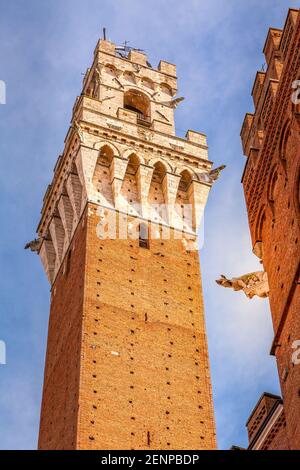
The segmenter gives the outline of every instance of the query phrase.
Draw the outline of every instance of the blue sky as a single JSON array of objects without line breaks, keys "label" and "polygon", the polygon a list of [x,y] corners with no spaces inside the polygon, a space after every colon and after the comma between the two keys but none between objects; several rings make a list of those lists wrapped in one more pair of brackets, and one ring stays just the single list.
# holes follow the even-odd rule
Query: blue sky
[{"label": "blue sky", "polygon": [[218,166],[224,163],[228,166],[211,192],[205,216],[205,241],[201,256],[208,335],[219,448],[229,448],[231,444],[246,445],[247,438],[244,424],[252,408],[263,391],[279,392],[275,362],[269,355],[272,338],[272,330],[268,301],[260,299],[247,300],[243,293],[220,288],[214,281],[222,273],[232,276],[262,268],[252,253],[242,188],[240,182],[245,160],[242,154],[239,135],[244,114],[253,109],[250,93],[256,72],[264,62],[262,51],[268,27],[283,27],[288,7],[300,7],[297,1],[259,0],[238,1],[234,0],[139,1],[135,0],[27,0],[0,1],[0,78],[7,84],[7,105],[0,105],[0,152],[2,163],[0,171],[1,227],[0,249],[1,291],[0,338],[7,344],[7,365],[0,365],[0,449],[36,449],[49,307],[49,286],[38,257],[24,250],[24,243],[34,238],[44,192],[52,177],[52,171],[58,154],[62,152],[64,138],[68,128],[74,99],[81,91],[82,74],[91,63],[93,50],[104,25],[108,31],[108,38],[117,43],[128,40],[130,45],[146,50],[151,63],[156,66],[161,59],[176,63],[179,77],[179,95],[186,98],[176,111],[177,134],[182,136],[188,128],[207,133],[211,160]]}]

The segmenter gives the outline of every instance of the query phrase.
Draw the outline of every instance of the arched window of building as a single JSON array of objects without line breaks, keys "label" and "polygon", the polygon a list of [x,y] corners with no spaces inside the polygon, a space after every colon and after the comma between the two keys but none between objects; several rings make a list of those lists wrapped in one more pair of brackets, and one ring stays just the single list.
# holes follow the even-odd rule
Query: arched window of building
[{"label": "arched window of building", "polygon": [[149,236],[148,225],[145,223],[141,223],[139,226],[139,245],[142,249],[143,248],[149,249]]},{"label": "arched window of building", "polygon": [[150,101],[148,97],[144,94],[137,90],[128,90],[124,95],[124,108],[133,111],[137,113],[137,123],[146,126],[150,126],[151,122],[150,113]]}]

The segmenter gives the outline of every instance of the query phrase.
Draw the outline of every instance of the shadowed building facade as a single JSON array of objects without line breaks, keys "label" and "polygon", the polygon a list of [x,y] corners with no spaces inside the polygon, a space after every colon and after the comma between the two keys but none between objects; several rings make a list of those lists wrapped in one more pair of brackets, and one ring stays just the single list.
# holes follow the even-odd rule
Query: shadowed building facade
[{"label": "shadowed building facade", "polygon": [[[286,448],[300,449],[300,290],[299,282],[300,248],[300,208],[299,189],[300,167],[300,17],[298,9],[290,9],[283,30],[271,28],[268,33],[264,49],[267,65],[266,70],[257,73],[252,92],[255,109],[254,114],[246,114],[241,133],[244,154],[248,157],[242,180],[247,207],[249,224],[254,252],[261,260],[264,270],[267,274],[269,296],[274,332],[274,337],[271,352],[276,358],[283,399],[283,407],[286,423]],[[278,446],[283,445],[282,440],[278,440]]]},{"label": "shadowed building facade", "polygon": [[[71,126],[66,136],[64,149],[55,166],[53,180],[45,195],[38,232],[39,237],[33,249],[38,251],[51,285],[51,304],[39,439],[39,449],[214,449],[216,445],[211,385],[196,234],[210,188],[219,173],[211,170],[205,135],[189,130],[184,139],[175,136],[174,110],[181,100],[174,98],[177,91],[176,67],[162,60],[156,70],[149,63],[144,53],[133,49],[125,50],[106,40],[100,40],[96,47],[91,68],[85,73],[82,92],[74,104]],[[180,215],[187,206],[188,210],[185,219]]]},{"label": "shadowed building facade", "polygon": [[249,442],[247,449],[232,445],[231,450],[289,450],[288,440],[286,430],[286,423],[283,406],[283,402],[280,396],[264,392],[260,398],[249,417],[246,424]]}]

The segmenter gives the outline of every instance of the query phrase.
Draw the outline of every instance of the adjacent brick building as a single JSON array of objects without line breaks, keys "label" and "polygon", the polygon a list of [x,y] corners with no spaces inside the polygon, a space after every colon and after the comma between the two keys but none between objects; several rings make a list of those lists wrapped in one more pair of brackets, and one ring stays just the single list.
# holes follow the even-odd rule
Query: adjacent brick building
[{"label": "adjacent brick building", "polygon": [[286,430],[286,424],[282,400],[279,396],[268,393],[264,393],[260,398],[249,418],[246,424],[248,432],[249,442],[248,450],[288,450],[289,447]]},{"label": "adjacent brick building", "polygon": [[[282,397],[268,393],[263,393],[247,421],[246,425],[248,433],[249,444],[247,450],[289,450],[288,440],[286,430],[286,423],[283,406]],[[236,446],[232,446],[230,450],[246,450],[247,449]]]},{"label": "adjacent brick building", "polygon": [[[175,136],[174,109],[181,100],[173,98],[177,92],[176,67],[162,60],[157,69],[150,65],[144,53],[133,49],[118,48],[111,42],[100,40],[95,50],[93,64],[84,77],[83,89],[73,108],[72,124],[66,137],[64,150],[55,167],[53,180],[45,195],[41,219],[38,229],[39,238],[31,248],[38,250],[51,285],[51,305],[39,440],[39,449],[214,449],[216,445],[210,375],[196,234],[210,188],[220,172],[211,170],[212,163],[208,159],[206,136],[198,132],[188,131],[185,139]],[[192,209],[183,222],[178,211],[186,206]],[[109,219],[116,234],[107,234]]]},{"label": "adjacent brick building", "polygon": [[[283,30],[270,28],[264,48],[267,65],[266,69],[257,73],[252,92],[255,109],[254,114],[246,114],[241,133],[244,153],[247,160],[242,180],[247,207],[249,224],[252,239],[253,251],[261,260],[268,277],[270,294],[270,303],[274,332],[274,339],[270,353],[276,357],[283,400],[283,407],[286,423],[286,434],[287,444],[290,449],[300,449],[300,364],[294,360],[300,338],[300,288],[299,284],[300,238],[300,194],[299,189],[300,167],[300,98],[297,94],[298,80],[300,80],[300,15],[298,9],[290,9]],[[283,445],[283,438],[272,444],[276,449]]]}]

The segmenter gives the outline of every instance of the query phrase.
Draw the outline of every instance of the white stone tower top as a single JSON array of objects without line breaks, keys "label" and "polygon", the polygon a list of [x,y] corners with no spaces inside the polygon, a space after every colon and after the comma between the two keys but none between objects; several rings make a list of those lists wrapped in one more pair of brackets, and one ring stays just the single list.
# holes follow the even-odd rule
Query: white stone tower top
[{"label": "white stone tower top", "polygon": [[[175,229],[181,229],[195,239],[211,185],[217,179],[222,168],[211,171],[212,164],[208,159],[206,136],[199,132],[188,130],[185,139],[175,136],[174,111],[183,98],[176,98],[177,89],[176,66],[161,60],[156,70],[151,66],[143,52],[132,49],[125,55],[111,42],[101,39],[95,48],[93,64],[84,76],[82,93],[76,100],[73,108],[71,126],[67,134],[63,153],[59,157],[54,169],[54,177],[45,194],[41,219],[37,230],[39,237],[34,243],[28,244],[32,250],[39,252],[50,282],[53,283],[69,249],[75,230],[88,203],[107,209],[130,214],[135,217]],[[192,214],[189,221],[182,227],[174,206],[190,204]],[[165,213],[159,214],[149,206],[156,202],[166,206]]]}]

